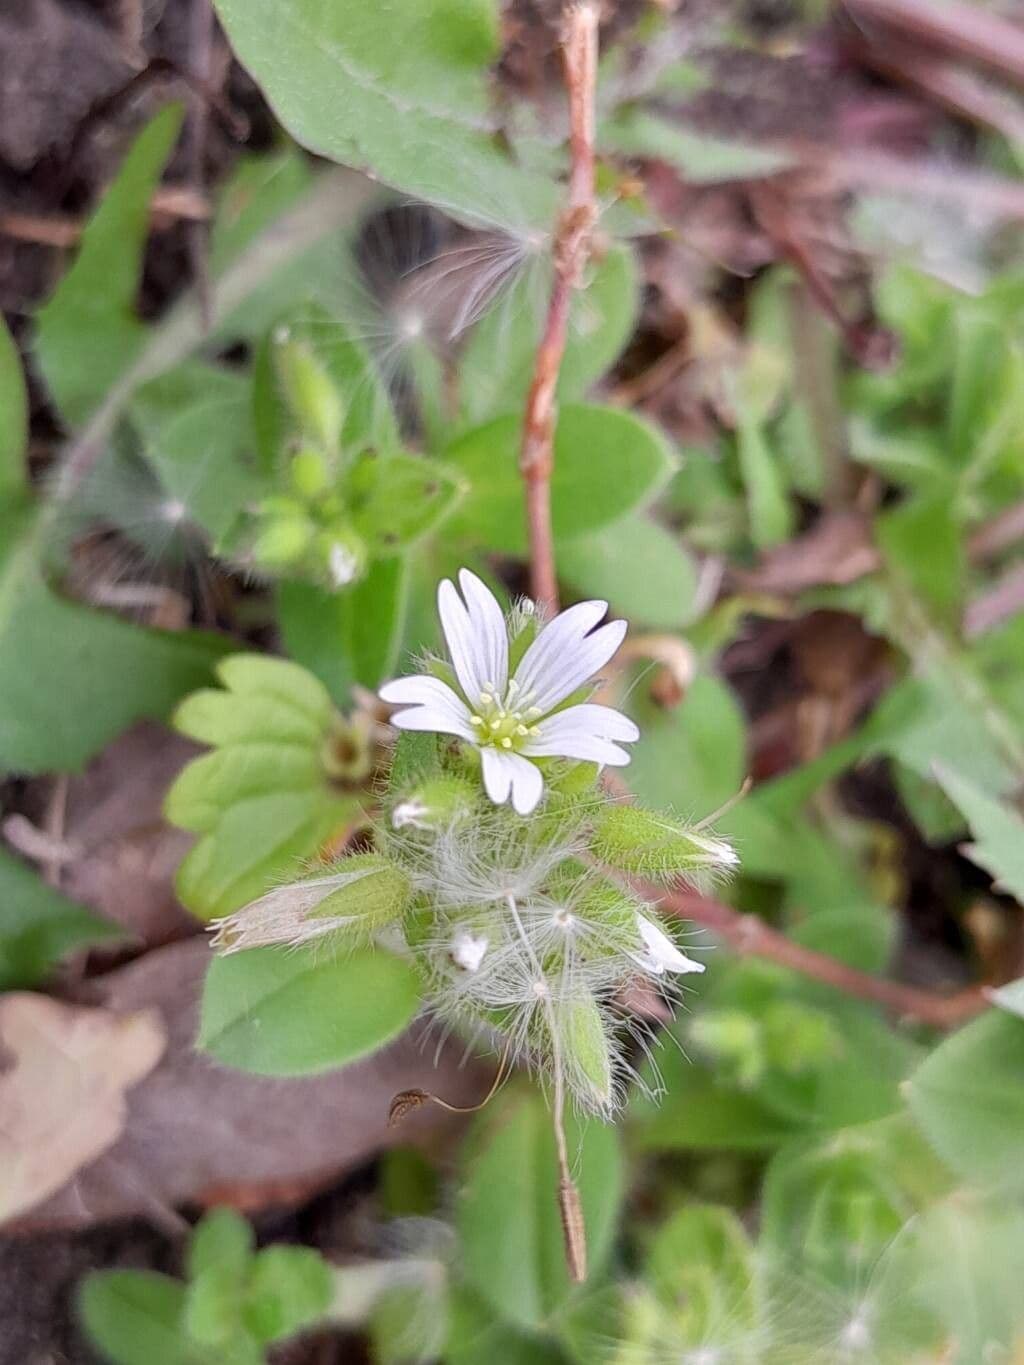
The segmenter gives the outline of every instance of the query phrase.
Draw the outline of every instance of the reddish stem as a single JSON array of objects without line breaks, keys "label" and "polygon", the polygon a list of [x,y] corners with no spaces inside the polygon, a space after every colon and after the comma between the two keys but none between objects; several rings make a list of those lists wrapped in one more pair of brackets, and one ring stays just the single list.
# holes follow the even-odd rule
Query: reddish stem
[{"label": "reddish stem", "polygon": [[553,244],[554,281],[525,410],[519,468],[524,481],[532,595],[538,603],[556,610],[558,597],[552,527],[550,486],[554,460],[553,445],[556,416],[556,388],[567,339],[572,293],[579,286],[590,251],[591,232],[596,215],[594,199],[594,95],[597,69],[598,11],[595,5],[586,2],[567,9],[563,42],[563,62],[569,103],[571,164],[568,203],[556,229]]},{"label": "reddish stem", "polygon": [[826,954],[801,945],[753,915],[744,914],[699,893],[683,890],[666,890],[643,883],[639,888],[643,894],[660,903],[661,911],[686,918],[706,928],[729,943],[738,953],[760,956],[819,981],[847,995],[880,1005],[901,1019],[914,1020],[938,1029],[952,1029],[989,1007],[984,988],[973,987],[945,996],[864,972]]}]

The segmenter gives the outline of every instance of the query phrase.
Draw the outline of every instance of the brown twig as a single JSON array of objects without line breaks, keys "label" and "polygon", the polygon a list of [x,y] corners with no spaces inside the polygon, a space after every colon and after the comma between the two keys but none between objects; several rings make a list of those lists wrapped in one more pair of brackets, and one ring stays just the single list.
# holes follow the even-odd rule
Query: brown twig
[{"label": "brown twig", "polygon": [[594,94],[596,81],[599,14],[596,4],[580,3],[567,8],[563,38],[563,62],[569,102],[571,163],[568,203],[557,226],[553,243],[554,281],[525,410],[519,468],[524,479],[532,593],[537,602],[555,609],[558,596],[552,532],[550,492],[556,412],[555,394],[567,337],[572,294],[579,285],[590,253],[591,234],[596,215],[594,196]]},{"label": "brown twig", "polygon": [[[17,240],[68,250],[79,242],[85,226],[85,220],[67,215],[44,215],[11,212],[0,215],[0,234]],[[206,199],[186,186],[168,185],[157,188],[150,202],[150,211],[154,229],[169,226],[179,220],[202,222],[210,217],[210,206]]]},{"label": "brown twig", "polygon": [[660,904],[661,911],[686,918],[710,930],[738,952],[762,957],[819,981],[847,995],[880,1005],[901,1019],[911,1020],[939,1029],[951,1029],[961,1024],[988,1008],[988,999],[982,987],[973,987],[945,996],[858,970],[826,954],[801,945],[753,915],[745,914],[699,893],[685,890],[667,890],[642,883],[637,889]]}]

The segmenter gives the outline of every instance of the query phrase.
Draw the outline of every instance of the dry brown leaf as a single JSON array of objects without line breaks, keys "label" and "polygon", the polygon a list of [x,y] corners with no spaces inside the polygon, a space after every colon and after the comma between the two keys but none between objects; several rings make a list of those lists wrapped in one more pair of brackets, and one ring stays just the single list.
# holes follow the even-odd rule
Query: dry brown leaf
[{"label": "dry brown leaf", "polygon": [[873,545],[870,520],[858,511],[827,511],[808,532],[765,553],[757,567],[750,571],[733,570],[733,578],[743,590],[772,593],[793,594],[823,585],[846,585],[877,569],[880,562],[879,550]]},{"label": "dry brown leaf", "polygon": [[165,1034],[156,1010],[142,1010],[122,1017],[105,1010],[63,1004],[42,995],[16,991],[0,999],[0,1041],[5,1069],[0,1075],[0,1222],[38,1204],[113,1144],[123,1131],[126,1117],[125,1092],[155,1067],[165,1047]]},{"label": "dry brown leaf", "polygon": [[228,1202],[247,1209],[300,1202],[390,1144],[433,1143],[457,1131],[463,1121],[432,1104],[409,1116],[399,1129],[387,1130],[388,1108],[396,1092],[426,1087],[456,1105],[473,1105],[486,1094],[494,1067],[464,1062],[464,1047],[454,1042],[438,1051],[436,1036],[413,1030],[376,1054],[321,1076],[289,1080],[264,1078],[228,1069],[194,1049],[198,1001],[211,950],[203,939],[192,939],[162,947],[90,984],[108,1008],[125,1014],[153,1005],[163,1014],[168,1036],[167,1053],[132,1095],[130,1121],[117,1143],[18,1225],[23,1230],[78,1226],[137,1213],[166,1219],[167,1209],[183,1203]]}]

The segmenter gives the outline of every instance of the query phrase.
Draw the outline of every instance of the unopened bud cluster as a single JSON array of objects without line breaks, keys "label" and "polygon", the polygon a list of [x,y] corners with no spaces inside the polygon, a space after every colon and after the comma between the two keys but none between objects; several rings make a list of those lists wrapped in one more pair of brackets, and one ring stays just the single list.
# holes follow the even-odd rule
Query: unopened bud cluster
[{"label": "unopened bud cluster", "polygon": [[257,566],[274,573],[290,573],[320,581],[333,588],[342,587],[363,577],[369,557],[367,545],[353,524],[347,502],[337,488],[342,464],[341,438],[345,414],[344,403],[330,373],[309,342],[281,327],[271,338],[274,381],[293,428],[286,449],[285,490],[262,500],[256,510],[256,528],[252,551]]}]

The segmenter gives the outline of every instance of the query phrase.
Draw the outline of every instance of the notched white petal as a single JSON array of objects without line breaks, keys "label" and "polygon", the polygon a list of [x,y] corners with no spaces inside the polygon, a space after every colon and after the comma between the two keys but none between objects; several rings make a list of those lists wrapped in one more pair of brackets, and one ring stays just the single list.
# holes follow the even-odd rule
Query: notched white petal
[{"label": "notched white petal", "polygon": [[680,974],[705,972],[705,964],[696,962],[682,953],[671,939],[650,919],[638,913],[636,917],[638,927],[644,946],[644,951],[634,955],[634,959],[647,970],[657,975],[663,975],[666,971]]}]

